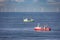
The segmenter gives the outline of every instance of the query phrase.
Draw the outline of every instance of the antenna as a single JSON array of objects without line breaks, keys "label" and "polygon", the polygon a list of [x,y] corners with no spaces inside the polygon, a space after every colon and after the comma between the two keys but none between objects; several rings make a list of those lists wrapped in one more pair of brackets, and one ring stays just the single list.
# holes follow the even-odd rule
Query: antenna
[{"label": "antenna", "polygon": [[47,25],[44,25],[44,27],[47,27]]},{"label": "antenna", "polygon": [[38,23],[37,27],[39,27],[40,23]]}]

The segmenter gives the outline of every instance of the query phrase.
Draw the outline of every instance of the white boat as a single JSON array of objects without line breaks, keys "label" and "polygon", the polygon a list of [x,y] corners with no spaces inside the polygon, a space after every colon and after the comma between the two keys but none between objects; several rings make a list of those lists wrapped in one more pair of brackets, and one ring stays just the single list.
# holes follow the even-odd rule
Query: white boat
[{"label": "white boat", "polygon": [[34,19],[30,19],[27,18],[23,19],[23,22],[34,22]]}]

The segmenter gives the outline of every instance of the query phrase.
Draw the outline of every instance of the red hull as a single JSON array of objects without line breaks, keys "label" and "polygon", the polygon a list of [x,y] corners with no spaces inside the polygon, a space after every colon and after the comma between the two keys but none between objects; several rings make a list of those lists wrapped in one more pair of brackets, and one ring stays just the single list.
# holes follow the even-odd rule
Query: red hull
[{"label": "red hull", "polygon": [[43,28],[39,27],[40,28],[35,27],[34,30],[37,31],[51,31],[51,28],[47,27]]}]

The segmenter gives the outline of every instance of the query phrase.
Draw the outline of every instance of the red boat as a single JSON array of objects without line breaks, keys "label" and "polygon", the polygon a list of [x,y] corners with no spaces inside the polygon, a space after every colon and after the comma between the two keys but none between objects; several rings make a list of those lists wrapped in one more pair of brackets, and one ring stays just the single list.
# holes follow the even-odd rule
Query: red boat
[{"label": "red boat", "polygon": [[35,31],[42,31],[42,27],[41,26],[40,28],[38,23],[37,27],[34,28]]},{"label": "red boat", "polygon": [[37,26],[37,27],[34,28],[35,31],[51,31],[51,28],[45,26],[43,27],[39,27],[39,23]]}]

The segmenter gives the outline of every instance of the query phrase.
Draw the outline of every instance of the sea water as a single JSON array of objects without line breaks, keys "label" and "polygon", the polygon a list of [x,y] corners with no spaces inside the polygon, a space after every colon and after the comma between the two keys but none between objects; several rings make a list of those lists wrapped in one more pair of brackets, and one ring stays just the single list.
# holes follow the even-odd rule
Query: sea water
[{"label": "sea water", "polygon": [[[60,13],[56,12],[0,12],[0,40],[60,40]],[[43,31],[38,32],[34,31],[34,27],[36,27],[38,23],[40,23],[40,27],[44,27],[42,26],[46,25],[51,28],[51,31],[45,31],[47,32]],[[34,19],[34,22],[23,22],[24,17],[25,18],[27,18],[32,19],[30,18]]]}]

